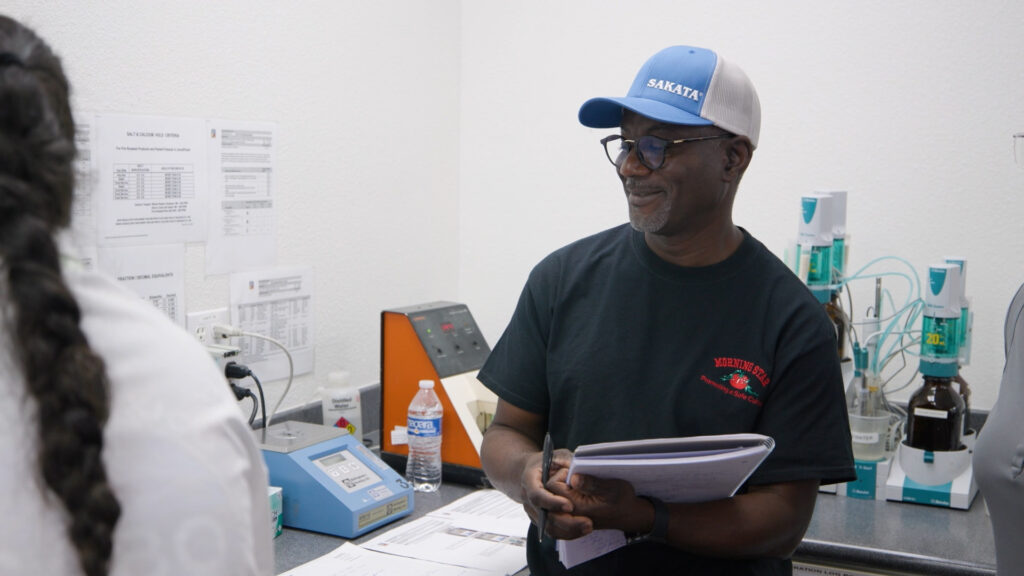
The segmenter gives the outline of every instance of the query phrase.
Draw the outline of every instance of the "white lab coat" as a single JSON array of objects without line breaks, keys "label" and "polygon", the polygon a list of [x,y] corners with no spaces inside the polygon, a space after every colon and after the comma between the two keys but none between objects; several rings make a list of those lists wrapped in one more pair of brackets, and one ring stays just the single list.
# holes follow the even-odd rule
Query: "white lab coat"
[{"label": "white lab coat", "polygon": [[[104,455],[108,476],[123,509],[115,531],[112,576],[189,576],[270,575],[274,569],[266,470],[258,447],[225,380],[204,347],[155,308],[100,274],[76,270],[66,265],[65,277],[82,309],[84,333],[105,362],[111,386],[111,415],[107,424]],[[37,450],[34,400],[28,398],[10,351],[10,333],[0,328],[0,574],[81,575],[75,551],[66,536],[63,506],[44,487],[35,461]]]},{"label": "white lab coat", "polygon": [[978,485],[987,504],[993,529],[998,573],[1002,575],[1022,574],[1024,570],[1024,418],[1024,314],[1024,284],[1018,290],[1008,309],[1004,330],[1006,360],[998,397],[978,437],[973,457],[973,465]]}]

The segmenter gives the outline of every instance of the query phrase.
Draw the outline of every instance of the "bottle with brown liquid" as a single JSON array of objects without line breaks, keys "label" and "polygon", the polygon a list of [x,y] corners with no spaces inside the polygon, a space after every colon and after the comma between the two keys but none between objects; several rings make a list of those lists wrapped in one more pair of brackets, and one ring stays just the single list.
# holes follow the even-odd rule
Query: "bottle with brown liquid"
[{"label": "bottle with brown liquid", "polygon": [[850,361],[850,357],[846,353],[846,340],[848,325],[848,320],[846,315],[841,306],[838,290],[832,290],[829,301],[824,303],[824,309],[832,322],[836,331],[837,343],[837,352],[839,357],[842,362]]},{"label": "bottle with brown liquid", "polygon": [[953,377],[940,377],[924,375],[924,383],[912,396],[908,404],[907,437],[906,443],[913,448],[929,451],[955,451],[961,449],[961,437],[963,428],[964,408],[963,399],[952,385]]},{"label": "bottle with brown liquid", "polygon": [[953,378],[953,382],[958,385],[958,391],[964,403],[963,433],[965,436],[974,431],[971,425],[971,406],[970,402],[971,390],[969,385],[965,379],[959,374]]}]

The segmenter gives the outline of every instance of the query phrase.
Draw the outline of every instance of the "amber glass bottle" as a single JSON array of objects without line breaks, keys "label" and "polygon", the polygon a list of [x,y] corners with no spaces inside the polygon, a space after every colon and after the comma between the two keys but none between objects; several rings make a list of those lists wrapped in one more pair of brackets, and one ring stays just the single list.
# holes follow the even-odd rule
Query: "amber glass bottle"
[{"label": "amber glass bottle", "polygon": [[831,320],[836,331],[837,341],[837,352],[841,361],[849,361],[850,359],[846,352],[846,339],[848,327],[847,317],[840,304],[839,295],[839,290],[833,290],[830,296],[830,300],[824,304],[824,309]]},{"label": "amber glass bottle", "polygon": [[970,402],[971,390],[966,380],[959,374],[953,378],[953,382],[959,385],[959,394],[964,402],[963,432],[965,435],[972,431],[973,431],[970,420],[971,418],[971,406]]},{"label": "amber glass bottle", "polygon": [[908,404],[907,437],[906,443],[913,448],[929,451],[955,451],[961,449],[961,436],[963,428],[964,404],[962,396],[952,387],[952,377],[938,377],[925,375],[923,384],[912,396]]}]

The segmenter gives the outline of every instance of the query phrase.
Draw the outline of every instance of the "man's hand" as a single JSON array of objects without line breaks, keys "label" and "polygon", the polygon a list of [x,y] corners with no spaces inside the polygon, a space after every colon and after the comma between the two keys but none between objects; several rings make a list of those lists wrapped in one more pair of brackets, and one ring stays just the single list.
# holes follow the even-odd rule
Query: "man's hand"
[{"label": "man's hand", "polygon": [[572,453],[565,449],[554,450],[550,471],[549,480],[546,487],[542,482],[542,453],[538,452],[529,457],[524,468],[521,483],[524,496],[524,508],[531,520],[543,531],[544,527],[539,525],[540,509],[548,510],[549,526],[552,513],[572,513],[572,502],[552,491],[550,487],[555,485],[555,477],[564,478],[572,461]]},{"label": "man's hand", "polygon": [[548,533],[556,538],[568,540],[582,537],[596,529],[616,529],[628,532],[648,532],[653,525],[653,507],[645,500],[637,497],[631,484],[623,480],[598,478],[579,474],[573,476],[570,484],[566,483],[567,470],[550,479],[549,486],[554,493],[568,499],[572,504],[572,513],[550,514],[548,524]]},{"label": "man's hand", "polygon": [[494,420],[485,432],[481,449],[481,461],[488,478],[495,487],[522,504],[532,522],[538,523],[541,509],[548,509],[548,527],[553,514],[571,514],[573,502],[553,489],[560,481],[563,485],[572,461],[572,453],[565,449],[554,450],[547,488],[542,484],[542,441],[547,430],[546,416],[525,411],[499,399]]}]

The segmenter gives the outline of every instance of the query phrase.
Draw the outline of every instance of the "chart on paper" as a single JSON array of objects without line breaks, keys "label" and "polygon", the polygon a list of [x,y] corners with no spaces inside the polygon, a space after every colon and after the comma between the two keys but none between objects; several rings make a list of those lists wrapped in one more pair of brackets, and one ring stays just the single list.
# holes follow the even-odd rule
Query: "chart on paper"
[{"label": "chart on paper", "polygon": [[191,165],[171,164],[114,164],[113,192],[115,200],[153,200],[194,199],[196,194],[194,169]]}]

